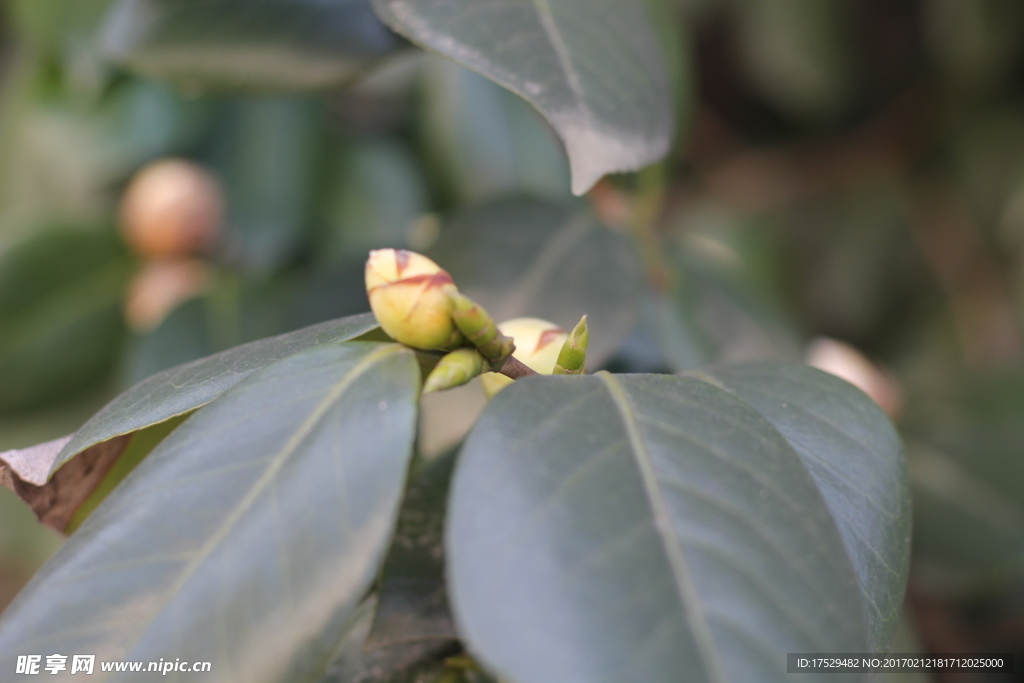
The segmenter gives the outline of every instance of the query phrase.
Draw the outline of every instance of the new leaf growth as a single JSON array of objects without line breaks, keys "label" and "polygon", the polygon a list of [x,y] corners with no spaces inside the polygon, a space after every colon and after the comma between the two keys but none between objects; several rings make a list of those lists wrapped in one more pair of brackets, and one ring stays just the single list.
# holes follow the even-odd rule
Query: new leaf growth
[{"label": "new leaf growth", "polygon": [[564,343],[560,351],[552,373],[557,375],[561,374],[572,375],[584,374],[589,334],[586,315],[584,315]]}]

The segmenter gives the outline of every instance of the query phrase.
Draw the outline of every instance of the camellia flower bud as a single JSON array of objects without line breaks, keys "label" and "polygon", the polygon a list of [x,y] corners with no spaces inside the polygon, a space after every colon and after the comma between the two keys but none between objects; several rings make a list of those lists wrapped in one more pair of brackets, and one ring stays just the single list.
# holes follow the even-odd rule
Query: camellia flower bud
[{"label": "camellia flower bud", "polygon": [[[498,327],[502,334],[513,338],[515,345],[514,357],[540,374],[552,374],[560,352],[568,336],[567,332],[553,323],[538,318],[519,318],[500,323]],[[484,389],[488,396],[492,397],[514,380],[497,373],[489,372],[480,376]]]},{"label": "camellia flower bud", "polygon": [[428,350],[448,349],[459,345],[464,340],[452,320],[449,295],[458,292],[450,275],[427,257],[411,251],[391,249],[371,250],[365,271],[365,281],[371,308],[382,329],[396,341],[411,347]]},{"label": "camellia flower bud", "polygon": [[866,357],[858,350],[849,344],[829,338],[816,338],[809,346],[806,352],[805,363],[834,375],[854,385],[870,397],[892,418],[897,418],[902,413],[903,401],[901,389],[894,377]]},{"label": "camellia flower bud", "polygon": [[148,332],[155,328],[180,304],[202,293],[210,284],[212,279],[209,267],[198,259],[179,258],[175,259],[157,259],[147,261],[135,275],[128,289],[125,308],[125,319],[130,328],[139,332]]},{"label": "camellia flower bud", "polygon": [[155,162],[140,170],[131,181],[123,196],[121,206],[121,228],[126,241],[135,253],[148,258],[180,257],[206,251],[216,240],[220,231],[223,208],[222,190],[213,176],[196,164],[182,160],[173,159]]}]

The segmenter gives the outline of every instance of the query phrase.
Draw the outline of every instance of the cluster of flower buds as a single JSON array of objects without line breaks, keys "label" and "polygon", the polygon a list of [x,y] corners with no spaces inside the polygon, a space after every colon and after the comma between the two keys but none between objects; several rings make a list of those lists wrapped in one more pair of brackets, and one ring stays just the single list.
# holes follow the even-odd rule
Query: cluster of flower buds
[{"label": "cluster of flower buds", "polygon": [[513,380],[498,373],[511,356],[535,371],[544,374],[581,374],[584,370],[588,334],[585,315],[571,334],[546,321],[529,318],[518,319],[497,325],[483,307],[458,291],[450,275],[427,257],[407,250],[383,249],[372,251],[366,264],[365,281],[372,311],[384,332],[400,343],[419,349],[447,351],[424,382],[424,394],[463,385],[484,372],[484,389],[492,396]]}]

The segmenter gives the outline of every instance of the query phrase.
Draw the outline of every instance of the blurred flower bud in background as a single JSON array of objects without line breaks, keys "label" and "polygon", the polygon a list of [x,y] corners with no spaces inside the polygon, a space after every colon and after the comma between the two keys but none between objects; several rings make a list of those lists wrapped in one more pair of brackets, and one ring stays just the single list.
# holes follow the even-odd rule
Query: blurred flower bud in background
[{"label": "blurred flower bud in background", "polygon": [[177,259],[159,259],[146,262],[135,275],[129,287],[125,309],[125,320],[129,327],[136,332],[147,332],[157,327],[175,307],[205,291],[211,279],[209,267],[198,259],[181,258]]},{"label": "blurred flower bud in background", "polygon": [[[512,356],[540,374],[552,374],[560,352],[568,336],[566,331],[553,323],[537,318],[517,318],[500,323],[498,327],[503,334],[513,338],[516,348]],[[490,372],[481,375],[481,381],[488,396],[492,397],[514,380],[497,373]]]},{"label": "blurred flower bud in background", "polygon": [[892,418],[897,418],[902,411],[903,403],[902,393],[895,379],[887,372],[871,361],[858,350],[849,344],[825,337],[820,337],[813,340],[808,346],[805,362],[809,365],[830,373],[854,385],[870,397]]},{"label": "blurred flower bud in background", "polygon": [[136,174],[123,195],[121,207],[121,228],[125,239],[134,252],[143,257],[152,258],[189,255],[207,250],[215,243],[219,234],[223,211],[222,189],[210,174],[194,163],[174,159],[156,162],[145,167]]}]

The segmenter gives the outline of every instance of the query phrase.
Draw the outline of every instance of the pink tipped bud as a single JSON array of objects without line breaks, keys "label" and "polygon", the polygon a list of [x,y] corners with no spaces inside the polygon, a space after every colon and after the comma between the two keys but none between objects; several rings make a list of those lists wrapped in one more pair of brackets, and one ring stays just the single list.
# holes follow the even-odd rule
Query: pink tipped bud
[{"label": "pink tipped bud", "polygon": [[457,291],[450,275],[427,257],[411,251],[391,249],[371,250],[365,271],[365,281],[371,308],[378,322],[386,333],[400,343],[419,349],[434,350],[448,348],[458,343],[462,339],[452,320],[449,294]]}]

